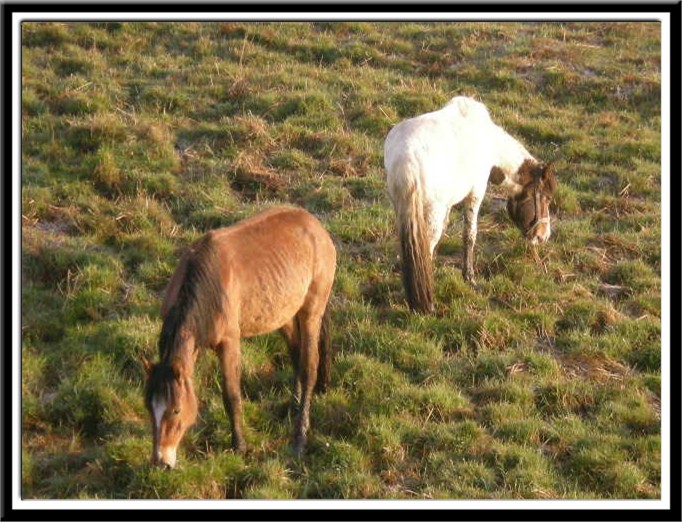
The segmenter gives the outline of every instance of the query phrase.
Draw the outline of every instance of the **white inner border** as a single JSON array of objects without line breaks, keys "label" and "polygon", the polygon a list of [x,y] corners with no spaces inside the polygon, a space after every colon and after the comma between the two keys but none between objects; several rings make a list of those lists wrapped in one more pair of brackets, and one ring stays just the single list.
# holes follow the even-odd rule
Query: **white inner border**
[{"label": "white inner border", "polygon": [[[465,509],[507,510],[512,509],[596,509],[613,510],[670,509],[670,420],[668,414],[670,407],[670,258],[669,234],[670,230],[670,85],[670,13],[381,13],[234,13],[230,12],[216,13],[46,13],[13,13],[12,18],[12,144],[13,209],[21,209],[21,163],[20,159],[21,127],[21,61],[20,22],[33,20],[48,21],[110,20],[139,21],[143,20],[174,21],[258,20],[267,21],[361,20],[384,21],[456,21],[479,20],[511,21],[526,20],[549,21],[587,20],[591,21],[632,20],[661,22],[661,60],[662,134],[661,153],[662,271],[661,422],[662,456],[661,500],[357,500],[337,501],[315,500],[208,500],[204,501],[186,500],[21,500],[21,442],[20,438],[21,418],[21,324],[20,311],[21,215],[17,213],[11,216],[13,233],[12,254],[12,313],[11,317],[13,361],[12,376],[13,393],[12,446],[13,476],[12,487],[12,505],[15,510],[144,509],[154,510],[163,509],[247,509],[270,510],[305,509],[398,509],[402,510]],[[187,519],[197,519],[190,514]]]}]

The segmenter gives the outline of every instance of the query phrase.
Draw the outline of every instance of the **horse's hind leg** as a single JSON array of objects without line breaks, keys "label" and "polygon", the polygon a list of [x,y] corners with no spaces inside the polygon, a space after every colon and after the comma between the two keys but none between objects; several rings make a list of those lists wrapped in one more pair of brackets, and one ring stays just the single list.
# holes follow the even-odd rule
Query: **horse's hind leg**
[{"label": "horse's hind leg", "polygon": [[324,303],[322,309],[312,314],[300,312],[298,316],[301,342],[298,374],[301,385],[301,392],[300,407],[296,424],[293,449],[296,455],[300,455],[304,449],[310,422],[309,414],[312,397],[317,378],[319,359],[319,340],[322,316],[324,312]]},{"label": "horse's hind leg", "polygon": [[301,382],[299,370],[300,366],[300,337],[297,318],[293,318],[290,322],[284,325],[280,330],[287,344],[294,370],[294,403],[297,404],[300,402],[301,394]]},{"label": "horse's hind leg", "polygon": [[427,214],[427,221],[429,229],[429,246],[432,259],[434,256],[435,250],[444,232],[447,227],[450,209],[447,205],[439,204],[432,204]]},{"label": "horse's hind leg", "polygon": [[243,436],[242,403],[240,388],[240,341],[237,335],[221,342],[218,346],[218,351],[222,372],[222,390],[224,406],[231,423],[232,435],[232,448],[238,452],[244,452],[246,448],[245,440]]},{"label": "horse's hind leg", "polygon": [[474,250],[477,234],[477,218],[480,206],[482,202],[482,198],[472,193],[467,199],[465,203],[464,216],[464,229],[463,233],[464,251],[464,256],[463,273],[464,279],[475,286],[474,257]]}]

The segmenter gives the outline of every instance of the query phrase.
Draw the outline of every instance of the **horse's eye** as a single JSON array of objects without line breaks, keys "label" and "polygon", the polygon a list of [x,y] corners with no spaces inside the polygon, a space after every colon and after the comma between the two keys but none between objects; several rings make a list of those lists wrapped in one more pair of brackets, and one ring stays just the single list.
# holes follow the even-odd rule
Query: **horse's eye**
[{"label": "horse's eye", "polygon": [[172,411],[172,414],[176,416],[180,414],[180,410],[181,409],[177,408]]}]

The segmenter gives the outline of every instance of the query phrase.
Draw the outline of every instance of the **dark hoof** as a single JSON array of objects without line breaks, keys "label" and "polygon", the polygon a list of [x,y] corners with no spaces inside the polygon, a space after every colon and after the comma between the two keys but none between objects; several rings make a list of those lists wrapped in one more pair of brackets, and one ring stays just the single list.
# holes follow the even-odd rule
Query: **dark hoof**
[{"label": "dark hoof", "polygon": [[303,456],[305,448],[305,440],[300,438],[297,438],[294,442],[292,446],[292,452],[295,458],[300,458]]},{"label": "dark hoof", "polygon": [[476,282],[475,277],[473,272],[464,272],[463,275],[464,280],[472,287],[475,289],[479,287],[478,286]]},{"label": "dark hoof", "polygon": [[434,307],[433,303],[429,303],[425,304],[408,304],[411,311],[418,314],[430,314],[434,311]]},{"label": "dark hoof", "polygon": [[240,442],[233,443],[232,448],[235,453],[240,454],[244,454],[246,453],[247,447],[244,441],[238,441]]}]

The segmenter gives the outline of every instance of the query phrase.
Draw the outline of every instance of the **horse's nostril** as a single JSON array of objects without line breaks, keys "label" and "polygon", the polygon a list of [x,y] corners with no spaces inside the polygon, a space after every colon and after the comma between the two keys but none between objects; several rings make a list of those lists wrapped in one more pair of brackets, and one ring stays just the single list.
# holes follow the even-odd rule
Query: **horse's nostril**
[{"label": "horse's nostril", "polygon": [[164,470],[169,470],[173,468],[173,465],[164,460],[164,459],[161,453],[157,453],[152,456],[152,464]]},{"label": "horse's nostril", "polygon": [[163,470],[170,470],[173,468],[173,464],[167,462],[162,459],[158,459],[155,463],[157,466]]}]

